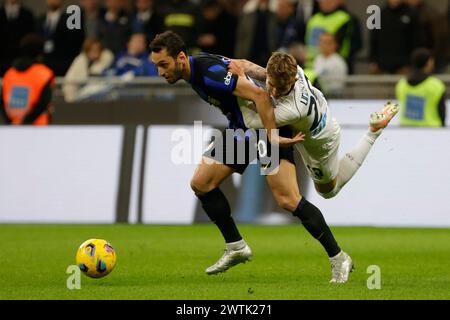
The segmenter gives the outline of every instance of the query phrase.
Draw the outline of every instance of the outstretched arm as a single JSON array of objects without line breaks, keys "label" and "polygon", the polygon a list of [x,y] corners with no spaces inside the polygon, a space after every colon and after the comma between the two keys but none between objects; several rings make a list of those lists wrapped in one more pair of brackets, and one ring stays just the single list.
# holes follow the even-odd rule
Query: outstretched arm
[{"label": "outstretched arm", "polygon": [[[276,125],[279,128],[284,126],[293,125],[297,125],[300,119],[300,115],[296,113],[291,111],[289,107],[283,104],[275,106],[274,110]],[[248,108],[241,108],[241,111],[244,116],[245,121],[246,125],[250,128],[257,129],[264,128],[260,115],[254,109]]]},{"label": "outstretched arm", "polygon": [[292,145],[304,140],[304,136],[298,135],[292,138],[280,137],[278,134],[277,130],[272,130],[277,128],[275,118],[274,110],[270,96],[267,92],[254,85],[244,77],[240,76],[238,79],[236,87],[233,94],[244,99],[251,100],[255,103],[257,111],[262,121],[264,128],[268,130],[267,134],[268,138],[271,143],[278,143],[280,146],[285,147]]},{"label": "outstretched arm", "polygon": [[232,59],[230,65],[229,64],[229,69],[231,72],[241,76],[243,76],[243,74],[246,74],[252,78],[259,81],[264,82],[266,81],[266,69],[250,61],[243,59]]},{"label": "outstretched arm", "polygon": [[[245,78],[244,68],[253,72],[252,75],[246,73],[255,80],[255,76],[260,76],[264,73],[265,78],[265,69],[261,67],[246,60],[232,60],[229,66],[229,70],[240,77]],[[283,104],[278,105],[274,108],[274,112],[276,124],[277,127],[280,127],[297,123],[299,120],[299,114],[290,112],[289,107]],[[260,111],[256,112],[249,108],[242,108],[241,112],[247,114],[246,121],[251,121],[247,125],[252,128],[257,129],[265,127],[259,112]]]}]

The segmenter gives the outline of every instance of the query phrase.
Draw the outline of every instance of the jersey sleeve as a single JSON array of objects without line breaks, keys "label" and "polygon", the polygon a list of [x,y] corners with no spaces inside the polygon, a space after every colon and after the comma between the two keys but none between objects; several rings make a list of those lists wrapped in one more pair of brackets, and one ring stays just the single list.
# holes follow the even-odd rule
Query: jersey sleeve
[{"label": "jersey sleeve", "polygon": [[[285,102],[286,103],[277,103],[274,109],[276,124],[277,128],[289,125],[295,124],[301,120],[301,116],[299,112],[295,108],[295,106]],[[246,107],[242,107],[241,111],[243,115],[245,123],[248,128],[259,129],[263,129],[264,126],[258,112]]]},{"label": "jersey sleeve", "polygon": [[210,89],[219,91],[225,93],[233,93],[236,87],[238,79],[238,76],[228,71],[226,66],[218,63],[219,64],[213,64],[209,66],[204,66],[203,80],[204,84]]}]

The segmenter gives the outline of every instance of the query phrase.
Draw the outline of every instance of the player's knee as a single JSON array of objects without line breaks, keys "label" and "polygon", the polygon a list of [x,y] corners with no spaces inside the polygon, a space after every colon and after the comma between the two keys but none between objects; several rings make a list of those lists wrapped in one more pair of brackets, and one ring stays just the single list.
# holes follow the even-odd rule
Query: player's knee
[{"label": "player's knee", "polygon": [[217,186],[209,179],[203,179],[199,177],[195,176],[191,179],[190,185],[195,194],[200,193],[206,193],[216,188]]},{"label": "player's knee", "polygon": [[203,193],[202,188],[203,190],[203,185],[201,181],[198,178],[194,177],[193,177],[190,182],[191,189],[195,192],[193,193]]},{"label": "player's knee", "polygon": [[276,198],[278,204],[281,208],[290,212],[293,212],[296,208],[297,207],[300,200],[299,201],[298,197],[294,197],[289,195],[277,195]]}]

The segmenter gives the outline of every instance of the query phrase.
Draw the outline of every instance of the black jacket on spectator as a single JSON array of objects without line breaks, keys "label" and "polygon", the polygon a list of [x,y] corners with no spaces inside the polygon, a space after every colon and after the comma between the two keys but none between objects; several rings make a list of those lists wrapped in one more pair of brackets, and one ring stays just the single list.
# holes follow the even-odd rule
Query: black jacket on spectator
[{"label": "black jacket on spectator", "polygon": [[46,44],[44,48],[45,53],[44,58],[44,63],[53,70],[56,76],[64,76],[71,64],[73,60],[80,52],[84,39],[84,31],[75,29],[71,30],[67,28],[67,22],[69,15],[63,10],[59,20],[53,32],[46,29],[46,16],[45,14],[39,18],[37,28],[39,33],[43,36],[46,41]]},{"label": "black jacket on spectator", "polygon": [[87,39],[99,39],[100,41],[100,25],[102,24],[102,20],[106,11],[103,7],[100,7],[95,15],[88,17],[85,11],[83,10],[81,11],[81,15],[82,27],[84,31],[85,37]]},{"label": "black jacket on spectator", "polygon": [[0,50],[0,77],[11,67],[14,59],[16,59],[19,54],[19,43],[23,36],[34,31],[35,26],[34,17],[31,11],[21,5],[19,11],[17,18],[13,20],[8,20],[5,9],[4,7],[0,8],[0,37],[1,41]]},{"label": "black jacket on spectator", "polygon": [[238,20],[235,16],[229,13],[223,8],[222,11],[214,21],[208,20],[203,17],[201,19],[199,30],[199,35],[206,34],[211,34],[215,36],[216,41],[214,45],[206,47],[200,46],[201,50],[209,53],[221,55],[228,57],[233,57],[236,38],[236,31]]},{"label": "black jacket on spectator", "polygon": [[344,38],[348,35],[350,35],[350,52],[349,56],[346,60],[349,69],[349,73],[352,74],[354,73],[354,62],[355,56],[359,50],[361,50],[363,46],[362,34],[361,29],[361,25],[359,19],[355,15],[348,11],[345,6],[341,6],[338,10],[342,10],[346,12],[350,15],[351,19],[348,23],[343,26],[336,34],[336,38],[339,44],[341,44]]},{"label": "black jacket on spectator", "polygon": [[387,6],[381,10],[381,29],[377,29],[371,30],[370,39],[370,61],[376,63],[383,72],[396,73],[400,69],[408,66],[410,61],[410,55],[413,50],[423,44],[423,33],[420,28],[417,15],[414,10],[412,10],[405,4],[403,4],[394,9]]},{"label": "black jacket on spectator", "polygon": [[314,0],[313,3],[311,14],[311,16],[305,17],[305,14],[303,9],[301,3],[298,4],[296,15],[297,25],[297,37],[296,41],[297,41],[304,44],[305,43],[306,29],[307,23],[310,17],[319,12],[320,10],[318,0]]},{"label": "black jacket on spectator", "polygon": [[435,59],[436,67],[435,73],[439,73],[443,71],[447,63],[447,53],[450,36],[449,27],[445,15],[437,11],[430,5],[422,1],[415,9],[418,15],[419,24],[424,36],[424,41],[423,46],[429,48],[432,52]]},{"label": "black jacket on spectator", "polygon": [[159,2],[158,10],[164,19],[164,26],[165,30],[170,30],[180,35],[186,44],[187,48],[191,51],[197,47],[198,30],[198,26],[200,13],[198,5],[197,5],[189,0],[166,0]]},{"label": "black jacket on spectator", "polygon": [[150,43],[156,35],[164,31],[164,21],[161,15],[154,9],[148,21],[139,21],[137,13],[133,14],[131,21],[131,25],[132,33],[145,33],[147,37],[147,41]]},{"label": "black jacket on spectator", "polygon": [[[446,50],[447,64],[450,64],[450,36],[447,39],[447,46]],[[449,3],[447,16],[447,20],[448,32],[450,34],[450,3]]]},{"label": "black jacket on spectator", "polygon": [[237,41],[235,47],[235,58],[243,59],[247,59],[259,65],[264,66],[266,65],[271,53],[277,49],[277,19],[276,14],[268,10],[259,9],[243,14],[239,19],[237,30]]},{"label": "black jacket on spectator", "polygon": [[101,20],[99,32],[99,37],[104,47],[112,51],[115,55],[126,48],[127,43],[129,38],[131,34],[131,23],[130,18],[125,11],[121,11],[116,21],[111,22],[106,19],[107,12],[104,12]]}]

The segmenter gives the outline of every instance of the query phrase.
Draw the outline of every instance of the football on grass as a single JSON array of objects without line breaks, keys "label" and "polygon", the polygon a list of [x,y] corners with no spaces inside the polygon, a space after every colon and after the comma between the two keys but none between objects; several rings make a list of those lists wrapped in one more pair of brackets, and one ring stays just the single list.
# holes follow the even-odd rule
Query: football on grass
[{"label": "football on grass", "polygon": [[113,269],[116,263],[116,253],[110,243],[102,239],[89,239],[81,244],[76,255],[76,263],[82,272],[86,275],[92,278],[100,278],[109,274]]}]

